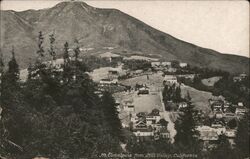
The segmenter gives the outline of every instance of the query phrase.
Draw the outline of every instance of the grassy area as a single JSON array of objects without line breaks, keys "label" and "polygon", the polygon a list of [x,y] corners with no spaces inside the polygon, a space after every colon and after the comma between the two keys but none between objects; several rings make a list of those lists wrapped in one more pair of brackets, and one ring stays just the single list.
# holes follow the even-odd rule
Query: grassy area
[{"label": "grassy area", "polygon": [[154,109],[162,110],[162,107],[160,98],[159,94],[155,94],[155,95],[150,94],[148,95],[135,95],[134,98],[135,111],[136,113],[143,112],[148,112],[148,113],[152,111]]},{"label": "grassy area", "polygon": [[148,79],[147,76],[147,75],[138,76],[138,77],[131,78],[124,80],[118,82],[125,85],[129,85],[132,86],[132,87],[136,85],[136,83],[139,84],[145,84],[151,88],[149,89],[158,89],[156,88],[162,87],[162,83],[164,78],[161,74],[157,74],[156,72],[156,74],[152,74],[148,75]]},{"label": "grassy area", "polygon": [[205,79],[202,79],[201,82],[205,85],[211,87],[213,87],[215,83],[219,81],[222,77],[220,76],[217,76],[209,78]]},{"label": "grassy area", "polygon": [[212,93],[203,91],[200,91],[196,89],[189,86],[183,85],[182,84],[181,89],[182,95],[184,98],[188,91],[192,99],[193,104],[194,104],[196,109],[201,110],[207,114],[211,111],[211,107],[210,109],[208,100],[209,99],[213,97]]}]

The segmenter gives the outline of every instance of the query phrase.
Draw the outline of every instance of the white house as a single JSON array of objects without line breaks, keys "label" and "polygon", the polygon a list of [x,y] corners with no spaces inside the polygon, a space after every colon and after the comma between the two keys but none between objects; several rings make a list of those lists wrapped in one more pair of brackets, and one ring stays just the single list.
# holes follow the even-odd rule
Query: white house
[{"label": "white house", "polygon": [[226,136],[230,138],[232,138],[236,137],[236,130],[232,129],[227,129],[225,133],[225,137]]},{"label": "white house", "polygon": [[208,126],[199,126],[196,128],[197,132],[198,130],[200,134],[199,139],[205,141],[215,141],[219,139],[219,137],[216,131],[212,128]]},{"label": "white house", "polygon": [[177,77],[172,75],[165,75],[164,80],[166,82],[170,84],[174,84],[179,83],[177,81]]},{"label": "white house", "polygon": [[154,67],[160,67],[161,66],[161,62],[151,62],[151,66]]},{"label": "white house", "polygon": [[161,65],[165,67],[167,66],[170,67],[171,66],[171,62],[162,62]]},{"label": "white house", "polygon": [[187,63],[179,63],[179,66],[182,68],[187,67]]},{"label": "white house", "polygon": [[100,82],[100,84],[106,85],[117,84],[118,82],[118,80],[116,79],[101,79]]},{"label": "white house", "polygon": [[134,136],[141,137],[149,137],[154,136],[154,132],[153,132],[152,128],[148,127],[150,128],[141,129],[137,128],[133,130],[133,133],[136,135]]}]

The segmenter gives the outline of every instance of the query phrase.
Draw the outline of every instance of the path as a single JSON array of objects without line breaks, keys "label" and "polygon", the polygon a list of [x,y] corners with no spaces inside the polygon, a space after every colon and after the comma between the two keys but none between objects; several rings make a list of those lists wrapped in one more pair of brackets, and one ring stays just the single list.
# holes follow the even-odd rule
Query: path
[{"label": "path", "polygon": [[164,117],[165,120],[168,121],[168,125],[167,127],[170,133],[171,144],[172,143],[174,143],[174,137],[176,134],[177,133],[175,129],[175,125],[173,121],[172,121],[170,117],[172,114],[171,112],[165,110],[165,105],[163,101],[162,93],[160,90],[160,96],[163,109],[163,112],[161,112],[161,116]]}]

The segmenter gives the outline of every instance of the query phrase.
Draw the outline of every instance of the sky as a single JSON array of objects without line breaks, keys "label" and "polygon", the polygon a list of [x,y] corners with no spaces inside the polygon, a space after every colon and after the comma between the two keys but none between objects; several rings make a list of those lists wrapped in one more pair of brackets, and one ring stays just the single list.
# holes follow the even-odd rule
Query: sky
[{"label": "sky", "polygon": [[[220,0],[212,1],[183,1],[177,0],[173,1],[141,0],[138,1],[132,0],[89,0],[86,3],[94,7],[101,8],[116,8],[132,16],[157,29],[173,36],[177,38],[194,44],[203,47],[212,49],[223,53],[234,54],[249,57],[249,3],[246,1],[224,1]],[[42,9],[51,7],[62,1],[54,0],[3,0],[1,3],[1,10],[10,10],[21,11],[29,9]]]}]

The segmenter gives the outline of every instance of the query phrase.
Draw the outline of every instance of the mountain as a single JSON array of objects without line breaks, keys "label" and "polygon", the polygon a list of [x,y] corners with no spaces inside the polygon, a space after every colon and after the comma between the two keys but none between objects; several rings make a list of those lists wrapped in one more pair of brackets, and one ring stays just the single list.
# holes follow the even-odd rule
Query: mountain
[{"label": "mountain", "polygon": [[234,55],[222,54],[216,51],[196,46],[178,39],[170,35],[157,30],[138,20],[116,9],[102,9],[92,7],[83,2],[62,2],[51,8],[39,10],[29,10],[20,12],[10,11],[1,11],[1,50],[6,60],[11,56],[10,50],[13,45],[15,47],[16,57],[22,68],[27,67],[28,63],[36,56],[36,40],[39,30],[45,34],[45,46],[48,46],[48,35],[55,32],[57,54],[62,54],[63,45],[67,40],[72,46],[74,39],[78,38],[82,49],[82,55],[89,54],[97,54],[107,52],[107,47],[112,48],[112,52],[118,53],[126,55],[138,54],[146,56],[157,57],[166,60],[176,60],[188,63],[195,66],[214,68],[228,71],[232,73],[249,72],[249,58]]}]

